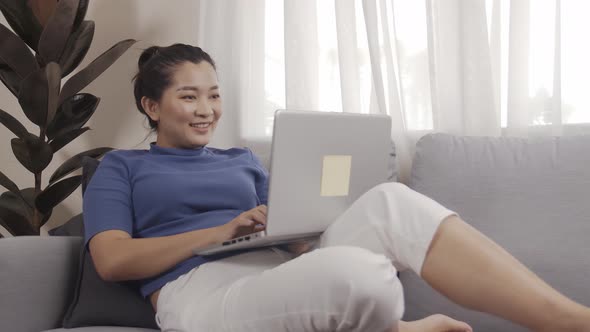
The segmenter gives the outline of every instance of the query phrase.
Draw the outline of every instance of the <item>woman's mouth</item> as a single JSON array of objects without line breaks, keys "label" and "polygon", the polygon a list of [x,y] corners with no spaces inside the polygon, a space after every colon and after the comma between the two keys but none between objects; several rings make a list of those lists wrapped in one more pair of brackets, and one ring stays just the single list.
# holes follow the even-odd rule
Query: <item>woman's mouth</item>
[{"label": "woman's mouth", "polygon": [[212,123],[210,122],[203,122],[199,123],[191,123],[190,126],[196,131],[201,133],[205,133],[209,131],[208,130]]}]

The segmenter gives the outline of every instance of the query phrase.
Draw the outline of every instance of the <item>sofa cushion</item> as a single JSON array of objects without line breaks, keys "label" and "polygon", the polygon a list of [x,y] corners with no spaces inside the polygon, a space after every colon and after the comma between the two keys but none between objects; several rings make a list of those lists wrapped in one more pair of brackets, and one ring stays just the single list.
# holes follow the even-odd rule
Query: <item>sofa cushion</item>
[{"label": "sofa cushion", "polygon": [[90,255],[85,247],[80,247],[80,267],[78,273],[73,297],[63,319],[63,327],[70,328],[89,326],[123,326],[149,328],[156,329],[155,313],[149,301],[142,298],[134,282],[106,282],[102,280],[96,271]]},{"label": "sofa cushion", "polygon": [[79,236],[84,237],[84,232],[83,215],[84,214],[80,213],[67,221],[63,224],[48,231],[48,234],[52,236]]},{"label": "sofa cushion", "polygon": [[89,183],[96,170],[99,165],[100,161],[94,158],[93,158],[86,156],[82,158],[82,179],[81,183],[82,189],[82,193],[83,195]]},{"label": "sofa cushion", "polygon": [[[590,303],[590,259],[590,248],[587,244],[590,236],[590,205],[587,200],[590,189],[590,136],[536,138],[532,139],[476,137],[459,137],[443,134],[430,134],[418,141],[409,184],[411,188],[432,198],[460,214],[462,218],[498,243],[551,285],[569,297],[586,304]],[[484,314],[462,309],[448,301],[429,287],[413,273],[405,272],[401,274],[406,296],[406,319],[417,319],[437,311],[471,323],[475,331],[526,331],[511,324]]]}]

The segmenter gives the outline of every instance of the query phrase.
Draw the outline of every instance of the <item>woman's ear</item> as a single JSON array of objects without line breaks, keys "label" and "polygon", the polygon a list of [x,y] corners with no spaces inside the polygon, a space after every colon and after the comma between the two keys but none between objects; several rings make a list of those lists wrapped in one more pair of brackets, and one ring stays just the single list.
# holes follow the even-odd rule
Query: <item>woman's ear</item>
[{"label": "woman's ear", "polygon": [[157,103],[151,99],[145,96],[144,95],[141,99],[141,103],[142,107],[146,113],[150,118],[152,120],[155,122],[159,122],[159,108]]}]

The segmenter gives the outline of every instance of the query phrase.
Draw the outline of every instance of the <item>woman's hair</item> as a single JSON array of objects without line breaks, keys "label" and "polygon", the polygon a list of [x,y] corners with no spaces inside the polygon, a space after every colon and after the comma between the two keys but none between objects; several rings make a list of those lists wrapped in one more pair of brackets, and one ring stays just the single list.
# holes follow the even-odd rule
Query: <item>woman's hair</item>
[{"label": "woman's hair", "polygon": [[133,79],[134,85],[134,93],[137,109],[147,117],[150,126],[153,130],[157,129],[157,122],[153,121],[146,113],[141,103],[142,97],[147,97],[155,101],[159,101],[163,93],[172,83],[172,78],[175,67],[186,62],[191,62],[195,64],[205,61],[212,65],[214,69],[216,68],[213,59],[204,51],[201,48],[184,44],[175,44],[165,47],[152,46],[144,50],[140,56],[138,62],[138,72]]}]

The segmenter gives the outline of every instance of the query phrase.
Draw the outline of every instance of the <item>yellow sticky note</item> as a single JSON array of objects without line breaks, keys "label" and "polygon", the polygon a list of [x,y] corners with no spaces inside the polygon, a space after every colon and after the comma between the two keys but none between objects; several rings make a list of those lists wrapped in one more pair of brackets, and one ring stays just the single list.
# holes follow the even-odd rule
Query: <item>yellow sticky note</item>
[{"label": "yellow sticky note", "polygon": [[351,164],[352,155],[327,155],[323,157],[323,162],[321,184],[321,196],[344,196],[348,195],[349,191]]}]

